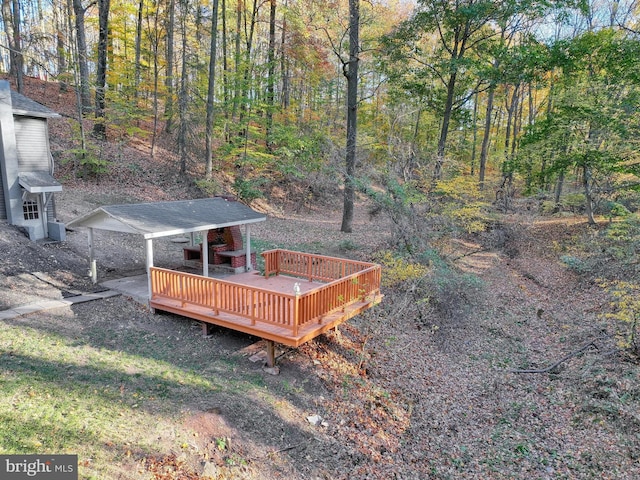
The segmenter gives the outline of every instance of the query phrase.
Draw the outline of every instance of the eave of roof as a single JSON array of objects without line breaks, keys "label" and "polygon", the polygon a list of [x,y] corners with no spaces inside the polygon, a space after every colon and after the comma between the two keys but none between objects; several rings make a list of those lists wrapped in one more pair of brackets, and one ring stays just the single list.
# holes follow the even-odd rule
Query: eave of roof
[{"label": "eave of roof", "polygon": [[28,193],[38,193],[57,192],[62,191],[62,185],[54,178],[46,172],[19,172],[19,183]]},{"label": "eave of roof", "polygon": [[11,95],[12,111],[14,115],[27,116],[43,118],[59,118],[61,115],[39,103],[15,91],[11,90]]}]

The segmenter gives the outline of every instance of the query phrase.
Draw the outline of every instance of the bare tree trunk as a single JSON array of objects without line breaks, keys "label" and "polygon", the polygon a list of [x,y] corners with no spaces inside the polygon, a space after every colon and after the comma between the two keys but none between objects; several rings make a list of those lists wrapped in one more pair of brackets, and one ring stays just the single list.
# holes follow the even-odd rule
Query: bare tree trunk
[{"label": "bare tree trunk", "polygon": [[272,138],[273,132],[273,112],[275,105],[275,36],[276,14],[276,0],[270,0],[269,32],[268,51],[268,68],[267,91],[266,132],[266,145],[269,152],[273,152],[273,142]]},{"label": "bare tree trunk", "polygon": [[184,1],[182,7],[181,19],[182,61],[182,69],[180,83],[180,89],[178,98],[179,118],[178,143],[178,149],[180,157],[180,173],[185,174],[187,167],[187,107],[188,103],[187,92],[187,68],[188,64],[187,59],[187,39],[186,24],[187,8],[186,1]]},{"label": "bare tree trunk", "polygon": [[343,66],[343,72],[347,80],[347,131],[346,154],[346,169],[344,191],[344,204],[341,231],[347,233],[351,233],[354,213],[355,189],[356,146],[357,134],[358,81],[359,47],[359,0],[349,0],[349,62]]},{"label": "bare tree trunk", "polygon": [[106,103],[105,98],[107,65],[108,23],[110,0],[98,0],[99,31],[98,48],[98,57],[96,74],[95,115],[96,120],[93,132],[97,137],[106,138],[105,109]]},{"label": "bare tree trunk", "polygon": [[244,0],[237,0],[236,17],[236,28],[234,58],[234,90],[233,97],[232,120],[233,123],[237,117],[240,99],[240,75],[241,53],[240,49],[241,39],[241,30],[242,16],[244,8]]},{"label": "bare tree trunk", "polygon": [[440,180],[441,178],[444,161],[446,145],[451,118],[453,110],[453,106],[455,95],[455,88],[457,77],[455,70],[450,76],[447,85],[447,93],[438,143],[436,160],[433,177],[434,182]]},{"label": "bare tree trunk", "polygon": [[419,108],[417,112],[413,133],[411,141],[409,162],[403,173],[403,178],[406,182],[410,179],[416,166],[417,152],[417,144],[418,136],[420,129],[420,123],[422,115],[422,108]]},{"label": "bare tree trunk", "polygon": [[23,76],[24,60],[21,43],[20,24],[20,5],[18,0],[2,0],[2,14],[4,22],[5,32],[7,32],[7,39],[9,44],[10,54],[10,75],[15,78],[17,91],[23,93]]},{"label": "bare tree trunk", "polygon": [[166,26],[166,68],[165,83],[166,91],[164,111],[164,115],[166,120],[165,125],[165,132],[170,133],[173,131],[174,92],[174,41],[175,19],[175,0],[168,0],[168,18]]},{"label": "bare tree trunk", "polygon": [[[251,55],[253,48],[253,39],[257,24],[259,5],[258,0],[253,0],[252,9],[249,25],[247,31],[247,16],[245,10],[244,18],[245,42],[244,61],[242,67],[242,80],[240,100],[241,104],[239,123],[242,126],[244,122],[244,118],[248,112],[249,106],[249,94],[251,74]],[[246,135],[249,125],[241,127],[243,131],[243,135]]]},{"label": "bare tree trunk", "polygon": [[562,168],[559,173],[556,185],[554,197],[554,201],[555,205],[559,205],[562,192],[564,184],[565,170],[566,169]]},{"label": "bare tree trunk", "polygon": [[210,179],[212,174],[212,146],[213,138],[214,116],[215,77],[217,42],[218,5],[218,0],[213,0],[213,4],[210,47],[210,54],[209,71],[206,116],[206,132],[205,136],[206,150],[205,156],[206,162],[205,174],[207,179]]},{"label": "bare tree trunk", "polygon": [[159,82],[159,69],[158,54],[160,46],[159,14],[159,9],[155,8],[152,39],[153,59],[153,127],[151,145],[151,157],[155,159],[157,135],[159,118],[159,100],[158,96]]},{"label": "bare tree trunk", "polygon": [[474,97],[474,103],[473,118],[472,123],[473,133],[472,148],[470,164],[470,175],[473,177],[475,174],[475,163],[477,146],[477,136],[478,132],[477,123],[478,103],[479,95],[476,90]]},{"label": "bare tree trunk", "polygon": [[[287,28],[286,15],[285,13],[283,20],[281,42],[281,67],[282,89],[281,96],[282,107],[285,111],[289,109],[290,101],[290,81],[288,65],[286,53],[286,42]],[[289,1],[285,0],[285,9],[286,9]]]},{"label": "bare tree trunk", "polygon": [[589,225],[595,225],[596,223],[594,216],[593,207],[593,195],[591,185],[591,170],[588,165],[584,165],[582,178],[583,182],[583,188],[585,196],[586,212],[587,217]]},{"label": "bare tree trunk", "polygon": [[488,89],[488,94],[486,110],[485,125],[479,163],[479,189],[484,189],[486,166],[488,159],[488,153],[490,140],[492,113],[493,115],[493,106],[495,94],[495,85],[493,85]]},{"label": "bare tree trunk", "polygon": [[[226,0],[222,0],[221,6],[222,14],[222,47],[223,69],[223,87],[224,109],[224,116],[227,121],[229,118],[229,79],[228,56],[228,50],[227,37],[228,33],[226,19]],[[225,135],[227,132],[227,122],[225,122]]]},{"label": "bare tree trunk", "polygon": [[[84,159],[87,151],[86,136],[83,119],[83,106],[81,96],[81,89],[75,87],[76,99],[76,109],[80,140],[80,154],[74,156],[74,173],[77,174],[80,161]],[[80,70],[79,53],[77,49],[78,45],[77,41],[74,41],[73,36],[74,29],[72,26],[72,19],[70,14],[72,5],[72,0],[67,0],[67,8],[69,12],[68,19],[68,30],[71,37],[71,64],[73,69],[74,81],[77,86],[80,82]]]},{"label": "bare tree trunk", "polygon": [[79,71],[81,108],[83,115],[91,111],[92,107],[89,84],[89,76],[85,24],[85,16],[86,10],[82,5],[82,0],[73,0],[73,8],[75,19],[75,28],[77,52],[78,70]]},{"label": "bare tree trunk", "polygon": [[144,4],[144,0],[139,0],[138,10],[137,15],[136,32],[135,49],[135,57],[134,90],[134,97],[138,98],[138,92],[141,79],[141,53],[142,31],[143,10]]},{"label": "bare tree trunk", "polygon": [[62,5],[54,5],[53,10],[55,27],[56,29],[56,51],[57,69],[60,92],[67,92],[68,80],[66,77],[68,66],[65,48],[65,31],[63,7]]}]

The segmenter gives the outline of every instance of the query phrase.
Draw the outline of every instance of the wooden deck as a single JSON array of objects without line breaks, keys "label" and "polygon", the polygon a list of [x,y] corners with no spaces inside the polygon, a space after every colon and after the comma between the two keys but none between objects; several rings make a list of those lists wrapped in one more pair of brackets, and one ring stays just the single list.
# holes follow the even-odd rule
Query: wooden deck
[{"label": "wooden deck", "polygon": [[375,264],[282,250],[271,250],[262,254],[265,260],[265,276],[255,273],[238,274],[224,280],[171,270],[152,267],[150,271],[152,293],[149,305],[155,309],[170,312],[212,324],[243,332],[286,345],[297,347],[380,302],[382,298],[380,291],[381,267]]}]

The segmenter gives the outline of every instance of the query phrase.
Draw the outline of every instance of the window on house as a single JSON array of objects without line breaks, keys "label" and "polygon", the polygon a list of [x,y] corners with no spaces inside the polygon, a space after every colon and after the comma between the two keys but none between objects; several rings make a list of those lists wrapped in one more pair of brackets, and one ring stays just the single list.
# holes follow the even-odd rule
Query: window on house
[{"label": "window on house", "polygon": [[25,220],[35,220],[39,219],[39,215],[38,204],[35,200],[26,199],[23,203],[23,214]]}]

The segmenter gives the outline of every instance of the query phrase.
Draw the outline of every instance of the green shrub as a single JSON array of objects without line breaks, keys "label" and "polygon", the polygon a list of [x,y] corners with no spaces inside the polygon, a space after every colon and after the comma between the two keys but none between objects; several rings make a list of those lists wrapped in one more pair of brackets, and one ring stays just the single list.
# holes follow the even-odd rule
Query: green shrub
[{"label": "green shrub", "polygon": [[625,206],[619,203],[615,202],[609,202],[606,206],[606,213],[610,218],[617,217],[628,217],[631,213]]},{"label": "green shrub", "polygon": [[205,194],[208,196],[215,196],[220,194],[222,190],[220,184],[215,180],[200,179],[195,181],[196,186]]},{"label": "green shrub", "polygon": [[581,275],[586,274],[592,271],[592,269],[588,262],[582,259],[569,255],[563,255],[560,259],[568,268]]},{"label": "green shrub", "polygon": [[263,197],[263,194],[260,188],[264,183],[264,179],[249,179],[238,177],[236,177],[233,185],[233,189],[238,199],[248,204],[257,199]]},{"label": "green shrub", "polygon": [[540,208],[540,213],[543,215],[550,215],[554,214],[557,210],[557,206],[555,202],[548,200],[544,200],[541,205]]},{"label": "green shrub", "polygon": [[564,208],[576,213],[584,210],[586,206],[586,199],[584,193],[571,193],[563,196],[561,202]]}]

